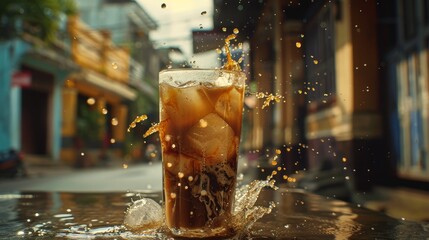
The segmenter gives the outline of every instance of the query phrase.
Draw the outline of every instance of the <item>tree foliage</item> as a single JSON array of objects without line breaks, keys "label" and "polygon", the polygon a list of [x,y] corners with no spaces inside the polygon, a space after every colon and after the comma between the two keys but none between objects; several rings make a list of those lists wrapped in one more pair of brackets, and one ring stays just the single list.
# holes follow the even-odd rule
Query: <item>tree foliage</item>
[{"label": "tree foliage", "polygon": [[74,0],[0,0],[0,38],[9,38],[21,31],[27,32],[44,40],[51,41],[55,39],[62,18],[68,15],[76,14],[77,10]]}]

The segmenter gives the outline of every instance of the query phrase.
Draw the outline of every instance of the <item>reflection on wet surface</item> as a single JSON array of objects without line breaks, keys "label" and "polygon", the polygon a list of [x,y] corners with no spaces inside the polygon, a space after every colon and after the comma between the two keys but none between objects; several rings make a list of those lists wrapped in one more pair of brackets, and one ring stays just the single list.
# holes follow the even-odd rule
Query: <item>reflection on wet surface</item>
[{"label": "reflection on wet surface", "polygon": [[[0,194],[0,235],[5,239],[146,239],[159,239],[168,237],[162,234],[157,235],[141,236],[129,232],[122,226],[125,211],[131,202],[142,197],[148,197],[160,202],[162,193],[71,193],[23,192],[25,193],[5,194]],[[271,214],[267,215],[258,221],[239,238],[246,239],[408,239],[429,239],[429,226],[418,223],[394,219],[385,215],[339,201],[290,189],[280,188],[279,190],[265,189],[261,194],[258,202],[262,205],[266,205],[271,201],[277,202],[277,206]]]}]

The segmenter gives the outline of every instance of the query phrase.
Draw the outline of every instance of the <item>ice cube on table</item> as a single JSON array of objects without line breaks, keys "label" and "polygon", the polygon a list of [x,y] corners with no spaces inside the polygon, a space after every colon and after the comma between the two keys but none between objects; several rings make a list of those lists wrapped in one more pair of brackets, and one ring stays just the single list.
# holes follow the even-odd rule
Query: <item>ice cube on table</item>
[{"label": "ice cube on table", "polygon": [[212,105],[203,92],[198,91],[199,87],[174,88],[165,84],[161,84],[162,116],[163,120],[169,118],[176,129],[186,129],[191,126],[201,118],[209,113],[213,109]]},{"label": "ice cube on table", "polygon": [[238,139],[234,136],[234,132],[230,126],[218,115],[214,113],[210,113],[202,118],[186,132],[183,142],[184,142],[182,152],[191,156],[197,156],[208,165],[214,165],[230,159],[236,153],[238,144]]},{"label": "ice cube on table", "polygon": [[233,129],[239,136],[239,127],[242,120],[243,96],[243,92],[234,87],[231,90],[220,95],[215,104],[215,109],[216,113],[224,119]]},{"label": "ice cube on table", "polygon": [[130,206],[126,212],[125,218],[124,220],[124,224],[128,229],[133,230],[138,230],[142,232],[156,230],[162,226],[163,218],[163,212],[161,206],[157,202],[152,199],[148,198],[143,198],[136,201]]}]

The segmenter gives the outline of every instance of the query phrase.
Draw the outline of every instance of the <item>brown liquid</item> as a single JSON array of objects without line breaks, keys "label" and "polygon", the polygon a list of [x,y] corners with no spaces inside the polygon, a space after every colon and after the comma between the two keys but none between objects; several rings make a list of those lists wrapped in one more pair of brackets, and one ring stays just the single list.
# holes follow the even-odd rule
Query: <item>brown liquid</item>
[{"label": "brown liquid", "polygon": [[159,129],[161,138],[164,169],[164,196],[166,213],[166,222],[168,227],[180,235],[180,231],[186,231],[194,229],[203,230],[207,233],[214,229],[223,228],[223,232],[228,231],[226,227],[231,218],[235,192],[238,148],[241,126],[244,88],[239,88],[235,86],[223,87],[206,87],[202,85],[181,88],[162,83],[160,87],[161,115],[162,128]]}]

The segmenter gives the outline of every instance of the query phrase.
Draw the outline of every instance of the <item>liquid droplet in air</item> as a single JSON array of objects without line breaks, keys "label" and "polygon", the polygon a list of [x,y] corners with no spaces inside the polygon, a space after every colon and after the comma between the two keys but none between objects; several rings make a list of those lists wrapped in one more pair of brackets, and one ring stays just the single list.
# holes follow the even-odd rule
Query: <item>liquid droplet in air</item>
[{"label": "liquid droplet in air", "polygon": [[240,31],[236,28],[234,28],[233,31],[234,34],[238,34],[239,32]]},{"label": "liquid droplet in air", "polygon": [[118,65],[114,62],[111,63],[113,69],[116,69],[114,70],[118,69]]},{"label": "liquid droplet in air", "polygon": [[131,129],[136,127],[136,124],[143,121],[147,119],[147,115],[140,115],[142,116],[137,116],[134,121],[130,124],[127,130],[127,132],[130,132]]}]

